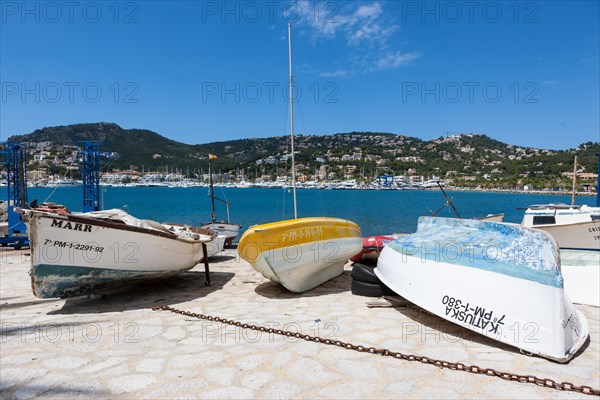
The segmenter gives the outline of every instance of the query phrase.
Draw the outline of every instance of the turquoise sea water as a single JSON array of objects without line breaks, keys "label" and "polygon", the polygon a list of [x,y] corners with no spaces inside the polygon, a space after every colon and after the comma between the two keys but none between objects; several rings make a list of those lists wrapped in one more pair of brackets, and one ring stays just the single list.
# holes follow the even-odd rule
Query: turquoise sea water
[{"label": "turquoise sea water", "polygon": [[[329,190],[299,189],[298,194],[298,217],[320,216],[339,217],[356,222],[361,228],[363,236],[382,234],[415,232],[419,216],[430,215],[430,210],[436,211],[447,201],[439,190],[415,191]],[[138,218],[155,220],[161,222],[173,222],[196,225],[210,219],[210,200],[207,188],[120,187],[107,187],[102,189],[104,208],[121,208]],[[215,196],[229,200],[231,221],[242,225],[242,231],[252,225],[293,218],[292,192],[286,189],[245,188],[215,188]],[[505,213],[504,221],[520,223],[525,211],[516,209],[533,204],[557,202],[570,203],[571,196],[506,193],[460,192],[448,191],[448,195],[454,197],[454,204],[462,218],[482,217],[490,213]],[[81,188],[58,188],[54,191],[50,188],[28,188],[28,198],[30,202],[35,199],[42,203],[52,193],[48,200],[66,205],[72,211],[81,211],[82,201],[82,192]],[[226,219],[226,212],[224,204],[216,201],[217,219]],[[595,205],[595,197],[577,197],[577,204]],[[447,206],[437,216],[454,217],[454,212]],[[0,199],[6,199],[5,187],[1,189]]]}]

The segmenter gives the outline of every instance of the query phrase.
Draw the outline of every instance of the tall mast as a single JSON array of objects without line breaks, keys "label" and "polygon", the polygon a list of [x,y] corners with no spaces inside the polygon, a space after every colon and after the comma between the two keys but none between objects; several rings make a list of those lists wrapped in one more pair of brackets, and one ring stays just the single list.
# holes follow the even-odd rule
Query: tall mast
[{"label": "tall mast", "polygon": [[211,157],[209,154],[209,169],[208,167],[209,178],[210,194],[212,207],[211,218],[212,222],[216,222],[215,207],[214,194],[213,181],[212,174],[211,161]]},{"label": "tall mast", "polygon": [[574,161],[573,181],[572,186],[572,194],[571,205],[575,205],[576,188],[576,184],[577,164],[577,156],[575,156]]},{"label": "tall mast", "polygon": [[596,155],[598,158],[598,172],[596,190],[597,194],[596,199],[596,207],[600,207],[600,153],[596,154]]},{"label": "tall mast", "polygon": [[291,23],[288,23],[288,33],[289,55],[289,97],[290,119],[291,149],[292,169],[291,173],[292,177],[292,189],[293,193],[294,213],[294,218],[298,219],[297,210],[296,189],[295,168],[294,141],[294,127],[293,104],[293,85],[292,62],[292,53],[291,30]]}]

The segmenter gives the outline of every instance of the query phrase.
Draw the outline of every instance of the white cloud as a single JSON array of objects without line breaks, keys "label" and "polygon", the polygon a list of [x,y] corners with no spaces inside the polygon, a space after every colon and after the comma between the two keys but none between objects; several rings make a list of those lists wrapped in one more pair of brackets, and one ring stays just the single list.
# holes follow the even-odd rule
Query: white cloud
[{"label": "white cloud", "polygon": [[345,3],[331,2],[320,2],[314,3],[307,0],[301,0],[293,3],[301,12],[302,18],[295,23],[301,28],[304,35],[308,35],[313,43],[341,38],[351,50],[350,60],[343,60],[347,68],[321,72],[319,75],[325,77],[343,77],[355,74],[354,68],[363,72],[371,72],[399,68],[420,57],[420,53],[414,52],[404,52],[399,49],[396,41],[389,40],[399,28],[392,16],[384,11],[384,4],[379,1],[369,2],[349,2]]},{"label": "white cloud", "polygon": [[319,76],[324,77],[329,77],[327,78],[334,77],[344,77],[348,75],[350,73],[346,70],[340,70],[342,69],[328,72],[321,72],[319,75]]},{"label": "white cloud", "polygon": [[301,10],[302,17],[297,23],[307,26],[310,30],[311,39],[316,42],[321,39],[331,39],[339,34],[343,35],[349,45],[358,45],[365,42],[374,41],[385,41],[398,28],[389,17],[385,16],[381,5],[378,1],[367,5],[357,5],[351,2],[341,8],[338,3],[327,2],[323,3],[312,3],[307,0],[302,0],[294,4]]},{"label": "white cloud", "polygon": [[382,55],[370,68],[371,71],[383,70],[392,69],[398,68],[407,64],[408,63],[417,59],[420,57],[420,53],[403,53],[399,51],[394,52],[388,52]]}]

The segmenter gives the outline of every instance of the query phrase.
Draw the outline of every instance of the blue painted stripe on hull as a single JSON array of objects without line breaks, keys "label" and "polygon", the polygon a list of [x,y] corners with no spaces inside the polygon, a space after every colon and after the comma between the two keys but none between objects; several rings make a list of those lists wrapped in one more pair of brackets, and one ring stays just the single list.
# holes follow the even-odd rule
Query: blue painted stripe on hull
[{"label": "blue painted stripe on hull", "polygon": [[93,268],[70,266],[64,266],[40,264],[32,267],[31,272],[32,288],[35,296],[41,298],[71,297],[89,293],[98,290],[112,288],[126,285],[140,281],[154,279],[175,274],[185,270],[162,272],[164,271],[140,271],[120,270],[101,268]]}]

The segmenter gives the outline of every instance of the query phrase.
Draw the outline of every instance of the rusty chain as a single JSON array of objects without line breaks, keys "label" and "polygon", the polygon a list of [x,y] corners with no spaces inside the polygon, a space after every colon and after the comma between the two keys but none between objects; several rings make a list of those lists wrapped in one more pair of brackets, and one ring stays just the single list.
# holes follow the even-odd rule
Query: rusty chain
[{"label": "rusty chain", "polygon": [[565,391],[570,391],[590,395],[600,396],[600,389],[595,389],[589,386],[582,385],[578,386],[568,382],[557,382],[551,379],[538,377],[530,375],[523,375],[498,371],[491,368],[484,368],[474,365],[468,365],[458,362],[451,362],[434,359],[424,356],[410,355],[385,349],[356,345],[338,340],[334,340],[285,330],[244,323],[215,316],[206,315],[178,309],[165,305],[151,308],[155,311],[169,311],[178,314],[191,317],[239,327],[243,329],[247,329],[301,339],[306,341],[310,341],[357,351],[391,357],[408,361],[417,361],[424,364],[430,364],[440,368],[444,368],[495,377],[506,380],[532,384],[542,387]]}]

